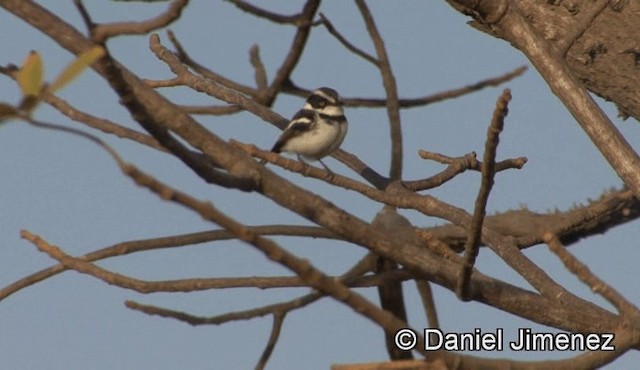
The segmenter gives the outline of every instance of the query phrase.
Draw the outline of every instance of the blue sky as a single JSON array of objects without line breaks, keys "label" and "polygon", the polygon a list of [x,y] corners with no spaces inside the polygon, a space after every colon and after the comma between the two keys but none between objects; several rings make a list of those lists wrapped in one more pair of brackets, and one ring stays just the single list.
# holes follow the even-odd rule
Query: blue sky
[{"label": "blue sky", "polygon": [[[271,318],[195,328],[173,320],[146,316],[123,307],[127,299],[207,316],[274,303],[306,293],[306,289],[274,290],[241,289],[182,294],[143,295],[109,286],[89,276],[68,272],[16,293],[0,303],[0,354],[7,369],[123,368],[190,369],[254,368],[269,335]],[[0,186],[0,285],[5,285],[52,264],[52,260],[19,237],[20,229],[30,230],[75,256],[122,241],[217,229],[189,211],[161,200],[121,175],[114,162],[96,145],[68,134],[40,130],[16,121],[0,126],[0,173],[4,174]],[[501,159],[525,155],[530,160],[523,169],[499,173],[487,207],[490,213],[525,206],[534,211],[565,210],[622,183],[532,67],[523,76],[507,84],[513,96],[497,156]],[[508,44],[485,35],[464,24],[468,20],[441,1],[392,3],[379,0],[368,2],[385,42],[402,97],[416,97],[465,85],[512,70],[529,62]],[[271,79],[289,47],[294,28],[274,25],[247,15],[226,2],[192,2],[178,23],[171,27],[192,57],[213,70],[251,86],[254,74],[248,59],[249,48],[257,43]],[[268,369],[326,369],[333,363],[382,361],[387,357],[380,329],[340,304],[325,298],[313,306],[289,314]],[[456,157],[472,151],[482,153],[487,126],[502,86],[431,106],[402,111],[406,179],[418,179],[435,173],[443,167],[417,157],[420,148]],[[159,280],[198,277],[280,275],[288,273],[245,244],[229,241],[127,256],[100,262],[100,266],[142,279]],[[235,218],[252,225],[278,223],[307,224],[303,219],[258,196],[207,186],[172,157],[125,141],[102,135],[124,158],[171,185],[211,202]],[[310,89],[330,85],[346,97],[382,97],[384,93],[378,72],[342,48],[323,28],[316,28],[293,78],[296,84]],[[635,304],[640,304],[637,288],[629,277],[640,257],[638,228],[630,223],[572,246],[570,251]],[[470,331],[479,326],[488,332],[502,327],[511,339],[519,327],[550,330],[480,304],[460,302],[451,292],[435,286],[437,308],[444,331]],[[386,111],[351,108],[347,112],[351,128],[342,146],[382,173],[388,172],[390,147]],[[41,52],[50,81],[73,57],[12,15],[0,10],[0,31],[7,36],[0,41],[3,65],[20,63],[31,49]],[[77,108],[139,130],[101,78],[89,71],[59,94]],[[275,238],[287,249],[309,259],[329,274],[340,274],[366,253],[361,247],[333,241]],[[217,135],[270,148],[279,131],[247,113],[226,117],[196,117]],[[141,77],[156,79],[171,78],[170,70],[149,52],[147,35],[114,39],[107,44],[114,55]],[[278,174],[312,190],[363,219],[371,221],[381,206],[363,197],[272,167]],[[373,54],[373,48],[354,3],[326,0],[320,9],[350,41]],[[159,13],[166,5],[86,2],[90,13],[100,22],[144,19]],[[585,299],[610,307],[577,281],[543,245],[524,252],[554,278]],[[480,180],[477,173],[468,173],[430,193],[471,212]],[[488,250],[482,249],[477,266],[482,272],[528,289],[528,285]],[[618,121],[614,105],[598,101],[635,149],[640,145],[640,128],[635,120]],[[427,326],[413,283],[405,283],[410,322],[415,329]],[[212,98],[182,88],[162,91],[174,101],[185,104],[212,104]],[[55,13],[81,30],[85,29],[71,1],[55,3]],[[522,359],[567,358],[572,353],[480,353],[479,355]],[[88,130],[44,105],[35,113],[38,119]],[[289,117],[303,104],[299,98],[281,96],[273,109]],[[18,89],[10,79],[0,79],[0,101],[18,102]],[[408,211],[402,213],[418,226],[437,225],[443,222]],[[275,10],[294,14],[302,2],[270,1]],[[629,353],[608,368],[626,368],[640,360],[638,353]],[[332,158],[325,161],[335,171],[355,178],[359,177]],[[364,295],[377,302],[374,290],[362,290]],[[164,31],[161,40],[169,45]]]}]

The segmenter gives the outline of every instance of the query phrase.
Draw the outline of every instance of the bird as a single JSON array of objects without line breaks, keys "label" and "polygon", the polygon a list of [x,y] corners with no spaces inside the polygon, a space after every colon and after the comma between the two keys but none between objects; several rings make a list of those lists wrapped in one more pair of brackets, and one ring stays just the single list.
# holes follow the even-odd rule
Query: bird
[{"label": "bird", "polygon": [[340,147],[348,131],[348,122],[344,114],[343,103],[337,91],[328,87],[322,87],[313,91],[306,101],[303,107],[293,117],[270,151],[276,153],[287,152],[296,154],[299,161],[306,164],[303,158],[310,160],[318,160],[328,172],[333,173],[321,159],[329,155]]}]

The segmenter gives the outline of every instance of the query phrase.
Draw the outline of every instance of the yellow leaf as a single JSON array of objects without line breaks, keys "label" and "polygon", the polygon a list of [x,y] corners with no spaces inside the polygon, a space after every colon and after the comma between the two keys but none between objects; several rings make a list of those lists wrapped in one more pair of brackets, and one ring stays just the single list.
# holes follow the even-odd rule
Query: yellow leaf
[{"label": "yellow leaf", "polygon": [[105,50],[99,46],[95,46],[81,54],[63,70],[49,86],[48,88],[51,93],[53,93],[66,85],[78,76],[95,61],[105,55]]},{"label": "yellow leaf", "polygon": [[17,75],[16,79],[21,89],[24,96],[35,96],[39,94],[43,82],[44,74],[44,69],[41,58],[38,52],[34,51],[31,51],[25,60]]}]

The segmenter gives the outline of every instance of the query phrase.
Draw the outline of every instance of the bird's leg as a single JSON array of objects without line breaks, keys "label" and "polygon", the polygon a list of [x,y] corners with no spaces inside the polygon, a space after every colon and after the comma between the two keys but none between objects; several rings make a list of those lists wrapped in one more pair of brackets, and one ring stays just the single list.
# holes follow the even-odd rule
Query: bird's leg
[{"label": "bird's leg", "polygon": [[310,165],[305,161],[302,158],[300,154],[296,154],[298,161],[302,163],[303,165],[308,166]]},{"label": "bird's leg", "polygon": [[332,177],[335,176],[334,172],[325,164],[324,163],[321,159],[318,159],[318,160],[322,165],[329,173]]},{"label": "bird's leg", "polygon": [[[334,172],[320,159],[317,160],[321,163],[321,164],[332,177],[335,176]],[[300,154],[296,154],[299,161],[305,165],[305,166],[314,167],[310,165],[310,164],[303,160]]]}]

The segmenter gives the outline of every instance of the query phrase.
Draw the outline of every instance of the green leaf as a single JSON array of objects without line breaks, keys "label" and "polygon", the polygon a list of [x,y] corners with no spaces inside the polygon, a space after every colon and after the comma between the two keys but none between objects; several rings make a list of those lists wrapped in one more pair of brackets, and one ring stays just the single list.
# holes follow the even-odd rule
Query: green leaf
[{"label": "green leaf", "polygon": [[105,55],[105,50],[100,46],[95,46],[81,54],[62,71],[51,84],[48,88],[51,94],[65,86],[79,75],[95,61]]},{"label": "green leaf", "polygon": [[25,60],[16,77],[17,82],[21,89],[24,96],[37,96],[40,92],[44,76],[44,69],[41,58],[38,52],[34,51],[31,51]]}]

